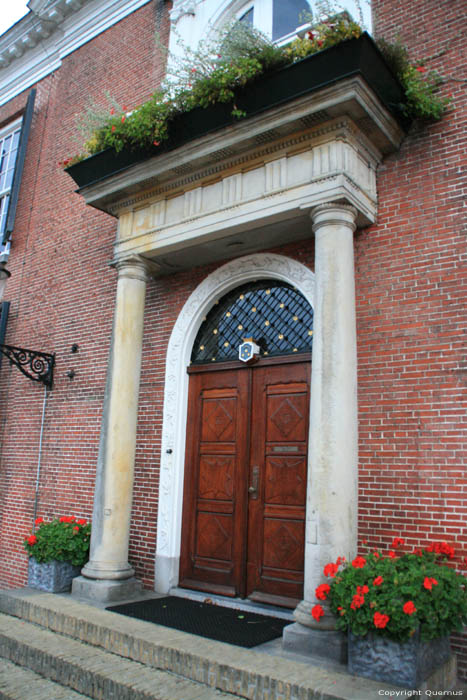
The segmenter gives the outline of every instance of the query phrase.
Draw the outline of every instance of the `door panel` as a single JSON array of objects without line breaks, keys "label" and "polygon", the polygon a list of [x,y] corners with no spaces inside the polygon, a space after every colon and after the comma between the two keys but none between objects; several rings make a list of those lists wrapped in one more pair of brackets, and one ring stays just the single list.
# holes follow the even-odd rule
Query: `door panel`
[{"label": "door panel", "polygon": [[246,513],[245,497],[239,498],[240,491],[245,491],[248,435],[248,416],[247,403],[249,395],[248,375],[239,371],[223,371],[190,376],[187,449],[186,455],[180,585],[230,595],[237,595],[241,591],[244,572]]},{"label": "door panel", "polygon": [[256,370],[253,375],[253,390],[252,417],[255,427],[251,441],[251,463],[259,466],[262,477],[259,497],[254,501],[250,498],[248,519],[249,535],[248,540],[247,595],[253,599],[274,603],[285,604],[288,598],[290,607],[300,601],[303,593],[304,544],[307,468],[307,451],[309,396],[309,364],[299,364],[267,367]]},{"label": "door panel", "polygon": [[304,535],[307,471],[307,449],[310,364],[296,363],[192,373],[190,381],[180,581],[181,586],[286,605],[293,607],[303,596]]}]

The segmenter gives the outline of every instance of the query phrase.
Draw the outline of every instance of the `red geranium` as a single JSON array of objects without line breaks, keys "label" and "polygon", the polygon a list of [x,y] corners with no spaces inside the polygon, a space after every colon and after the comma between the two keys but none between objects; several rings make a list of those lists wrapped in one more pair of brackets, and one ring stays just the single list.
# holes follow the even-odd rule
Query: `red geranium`
[{"label": "red geranium", "polygon": [[373,586],[380,586],[383,582],[384,580],[382,576],[377,576],[373,581]]},{"label": "red geranium", "polygon": [[428,546],[426,551],[445,555],[449,558],[453,558],[455,553],[454,548],[446,542],[439,543],[433,543]]},{"label": "red geranium", "polygon": [[375,627],[380,629],[385,628],[390,619],[387,615],[377,612],[375,612],[373,619]]},{"label": "red geranium", "polygon": [[338,571],[338,565],[334,563],[329,563],[324,567],[323,572],[325,576],[327,576],[334,577]]},{"label": "red geranium", "polygon": [[355,568],[363,568],[366,564],[366,560],[364,557],[358,556],[352,561],[352,566]]},{"label": "red geranium", "polygon": [[312,608],[311,613],[313,617],[316,621],[319,621],[322,616],[324,615],[324,611],[321,605],[317,604]]},{"label": "red geranium", "polygon": [[323,583],[316,588],[315,593],[317,599],[320,600],[326,600],[328,594],[330,590],[330,585],[325,583]]},{"label": "red geranium", "polygon": [[393,559],[397,556],[395,552],[391,550],[391,551],[388,552],[388,557]]},{"label": "red geranium", "polygon": [[405,544],[405,540],[401,538],[397,537],[393,540],[391,547],[393,548],[397,548],[404,545]]},{"label": "red geranium", "polygon": [[352,601],[350,605],[351,609],[355,609],[359,608],[364,604],[365,600],[364,596],[357,593],[353,597]]},{"label": "red geranium", "polygon": [[403,609],[404,613],[408,614],[406,615],[411,615],[415,613],[417,609],[416,608],[413,602],[414,601],[408,601],[404,604]]},{"label": "red geranium", "polygon": [[432,590],[433,585],[438,585],[438,581],[434,578],[430,577],[425,577],[423,585],[425,589],[430,590]]},{"label": "red geranium", "polygon": [[27,543],[32,546],[36,544],[37,540],[37,539],[36,535],[32,534],[27,539]]}]

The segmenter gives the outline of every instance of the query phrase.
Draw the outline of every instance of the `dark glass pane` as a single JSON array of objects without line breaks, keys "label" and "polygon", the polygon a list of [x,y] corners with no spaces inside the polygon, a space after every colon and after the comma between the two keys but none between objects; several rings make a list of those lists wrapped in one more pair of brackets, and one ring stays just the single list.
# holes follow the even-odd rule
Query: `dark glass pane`
[{"label": "dark glass pane", "polygon": [[239,18],[239,22],[252,26],[253,26],[253,18],[254,8],[252,7]]},{"label": "dark glass pane", "polygon": [[310,4],[305,0],[273,0],[273,24],[272,39],[275,40],[290,33],[298,26],[303,23],[302,14],[306,11],[310,11]]},{"label": "dark glass pane", "polygon": [[259,345],[262,356],[273,356],[307,352],[311,352],[313,328],[313,310],[307,301],[298,290],[287,284],[272,280],[261,280],[236,289],[217,302],[206,317],[196,337],[191,358],[192,363],[219,362],[238,359],[238,348],[245,338],[252,338]]}]

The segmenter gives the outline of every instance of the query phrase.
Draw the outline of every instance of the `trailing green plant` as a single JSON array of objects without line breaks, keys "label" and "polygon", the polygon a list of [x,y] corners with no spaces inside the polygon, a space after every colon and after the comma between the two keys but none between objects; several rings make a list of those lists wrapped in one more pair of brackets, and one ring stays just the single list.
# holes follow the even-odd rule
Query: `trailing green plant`
[{"label": "trailing green plant", "polygon": [[84,519],[76,519],[72,516],[64,516],[48,522],[38,517],[35,522],[36,531],[24,538],[24,547],[29,556],[34,558],[38,563],[47,563],[53,561],[67,562],[75,566],[83,566],[88,560],[91,529],[91,524]]},{"label": "trailing green plant", "polygon": [[443,97],[437,94],[439,88],[443,81],[435,71],[428,71],[423,62],[411,63],[407,48],[398,41],[392,44],[379,38],[376,42],[386,61],[400,81],[405,93],[405,102],[403,106],[403,112],[407,117],[424,121],[441,119],[451,100],[450,97]]},{"label": "trailing green plant", "polygon": [[[323,572],[330,582],[317,587],[315,594],[318,600],[328,600],[332,612],[336,617],[336,628],[345,631],[350,630],[354,635],[363,636],[371,632],[404,643],[419,630],[422,641],[449,635],[454,629],[460,631],[467,620],[467,594],[465,577],[445,562],[454,556],[454,549],[447,542],[433,544],[424,550],[416,549],[411,552],[396,553],[405,543],[399,536],[393,541],[391,550],[384,556],[379,550],[370,551],[367,556],[356,556],[351,563],[341,557],[335,562],[327,564]],[[319,602],[312,609],[312,615],[318,621],[326,614]]]},{"label": "trailing green plant", "polygon": [[[223,29],[213,41],[201,42],[196,51],[184,46],[183,59],[172,55],[168,61],[166,80],[147,102],[129,111],[106,92],[107,107],[101,108],[92,101],[78,120],[78,128],[86,139],[83,153],[63,161],[65,168],[108,147],[118,152],[125,148],[139,148],[158,147],[169,138],[170,124],[176,116],[199,107],[206,108],[217,103],[229,103],[233,117],[241,118],[247,115],[236,105],[239,91],[265,74],[347,40],[360,37],[364,30],[345,12],[333,12],[330,0],[321,0],[318,16],[308,15],[311,28],[287,46],[277,46],[258,30],[238,22]],[[449,103],[449,99],[436,95],[440,80],[433,71],[427,72],[423,64],[411,64],[406,48],[399,44],[392,45],[380,40],[377,44],[404,88],[406,98],[402,110],[407,117],[415,119],[440,119]]]}]

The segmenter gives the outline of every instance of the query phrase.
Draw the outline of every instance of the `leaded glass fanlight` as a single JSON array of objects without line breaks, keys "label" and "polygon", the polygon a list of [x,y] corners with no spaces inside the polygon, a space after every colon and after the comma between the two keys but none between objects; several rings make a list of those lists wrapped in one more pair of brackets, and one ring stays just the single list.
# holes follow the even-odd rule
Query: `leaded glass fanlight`
[{"label": "leaded glass fanlight", "polygon": [[273,280],[260,280],[235,289],[216,302],[202,323],[194,344],[191,360],[192,364],[219,362],[238,359],[238,349],[245,338],[252,339],[259,346],[261,357],[307,353],[311,351],[313,331],[313,311],[309,303],[297,289],[286,283]]}]

